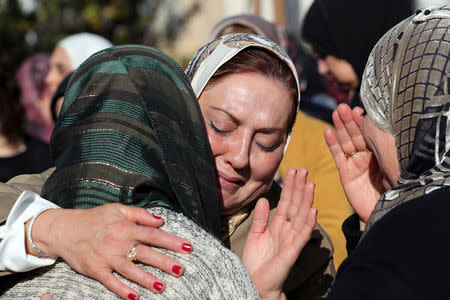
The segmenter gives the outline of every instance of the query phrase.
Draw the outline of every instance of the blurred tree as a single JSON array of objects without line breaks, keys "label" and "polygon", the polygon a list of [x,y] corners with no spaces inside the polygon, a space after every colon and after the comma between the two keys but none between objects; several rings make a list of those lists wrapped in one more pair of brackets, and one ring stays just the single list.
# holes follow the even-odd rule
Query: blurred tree
[{"label": "blurred tree", "polygon": [[5,54],[13,60],[16,65],[20,64],[27,56],[39,51],[50,52],[58,41],[67,35],[79,32],[91,32],[99,34],[111,40],[114,45],[132,43],[138,43],[158,47],[161,43],[170,44],[176,39],[180,27],[199,10],[199,0],[195,1],[193,5],[164,20],[163,30],[152,30],[153,22],[160,8],[165,6],[160,4],[167,3],[178,5],[172,0],[78,0],[74,1],[66,0],[53,1],[49,0],[0,0],[0,55]]}]

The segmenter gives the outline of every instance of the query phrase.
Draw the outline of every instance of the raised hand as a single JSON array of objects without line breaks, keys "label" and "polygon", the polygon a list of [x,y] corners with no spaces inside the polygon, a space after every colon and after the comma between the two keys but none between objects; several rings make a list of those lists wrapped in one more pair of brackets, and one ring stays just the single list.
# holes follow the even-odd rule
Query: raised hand
[{"label": "raised hand", "polygon": [[363,109],[357,106],[352,110],[347,104],[340,104],[332,116],[336,131],[338,137],[330,127],[325,132],[325,139],[333,156],[340,175],[341,181],[348,200],[357,214],[363,222],[367,221],[376,203],[385,190],[382,183],[383,177],[379,170],[379,166],[375,156],[367,147],[362,134],[362,126],[364,118],[362,115]]},{"label": "raised hand", "polygon": [[306,182],[307,169],[298,170],[290,169],[286,176],[276,214],[267,227],[270,209],[267,199],[262,198],[258,200],[254,212],[251,228],[243,249],[242,260],[259,292],[262,299],[281,299],[285,297],[281,287],[286,279],[291,268],[297,259],[302,249],[310,239],[312,231],[316,223],[317,208],[311,208],[314,196],[314,182]]},{"label": "raised hand", "polygon": [[157,278],[141,269],[133,262],[127,259],[127,252],[135,246],[136,260],[155,267],[175,276],[183,275],[184,270],[183,266],[171,258],[150,247],[150,245],[182,253],[188,253],[193,249],[189,242],[158,229],[164,222],[161,218],[153,215],[143,208],[130,207],[119,204],[108,204],[89,209],[56,209],[43,212],[36,220],[32,230],[33,239],[38,248],[50,256],[63,258],[75,271],[97,280],[122,298],[131,299],[137,299],[138,293],[120,281],[113,275],[114,271],[156,293],[162,292],[165,284]]}]

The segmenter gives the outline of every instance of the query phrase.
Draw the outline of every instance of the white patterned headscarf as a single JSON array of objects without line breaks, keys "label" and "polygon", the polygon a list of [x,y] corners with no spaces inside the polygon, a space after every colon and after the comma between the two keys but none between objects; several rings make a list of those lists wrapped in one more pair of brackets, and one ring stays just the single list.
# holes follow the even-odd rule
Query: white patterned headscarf
[{"label": "white patterned headscarf", "polygon": [[[294,76],[296,81],[298,96],[296,106],[297,108],[300,100],[300,90],[297,72],[293,63],[284,50],[276,43],[264,37],[256,35],[244,33],[234,33],[222,36],[208,43],[200,49],[190,62],[185,72],[190,80],[193,90],[198,98],[211,78],[220,67],[243,50],[250,47],[262,48],[271,53],[286,63]],[[285,152],[289,143],[290,134],[286,142]]]},{"label": "white patterned headscarf", "polygon": [[362,80],[361,95],[368,116],[376,126],[394,136],[401,172],[396,187],[386,192],[377,203],[366,227],[365,232],[377,221],[396,206],[445,186],[450,186],[450,67],[449,62],[450,40],[450,6],[442,6],[419,11],[414,15],[395,26],[381,38],[370,54]]}]

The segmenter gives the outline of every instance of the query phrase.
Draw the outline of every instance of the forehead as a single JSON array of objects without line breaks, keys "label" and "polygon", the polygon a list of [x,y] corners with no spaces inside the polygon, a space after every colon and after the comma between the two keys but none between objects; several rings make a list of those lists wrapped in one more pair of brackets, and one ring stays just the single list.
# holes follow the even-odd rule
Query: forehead
[{"label": "forehead", "polygon": [[287,120],[292,113],[293,105],[293,101],[289,92],[282,83],[276,80],[268,78],[261,74],[255,73],[235,73],[226,76],[204,90],[199,99],[200,105],[205,105],[219,107],[239,116],[246,119],[250,119],[260,118],[268,120],[279,120],[283,121]]},{"label": "forehead", "polygon": [[51,63],[56,64],[68,65],[71,66],[71,60],[67,53],[63,47],[57,46],[53,51],[50,58],[51,62]]}]

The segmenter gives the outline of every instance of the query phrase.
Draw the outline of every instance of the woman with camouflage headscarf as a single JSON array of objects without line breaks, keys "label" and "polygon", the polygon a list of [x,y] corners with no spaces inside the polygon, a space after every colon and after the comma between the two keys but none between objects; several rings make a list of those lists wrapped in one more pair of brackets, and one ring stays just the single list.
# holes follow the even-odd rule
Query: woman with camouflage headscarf
[{"label": "woman with camouflage headscarf", "polygon": [[326,138],[339,169],[345,192],[365,228],[358,246],[341,266],[329,299],[442,299],[448,297],[447,289],[450,245],[446,221],[450,207],[450,95],[449,91],[450,77],[449,53],[450,49],[450,5],[420,11],[397,25],[384,35],[371,52],[362,80],[361,95],[367,114],[364,118],[360,108],[351,109],[342,104],[333,115],[339,141],[331,130],[326,132]]}]

